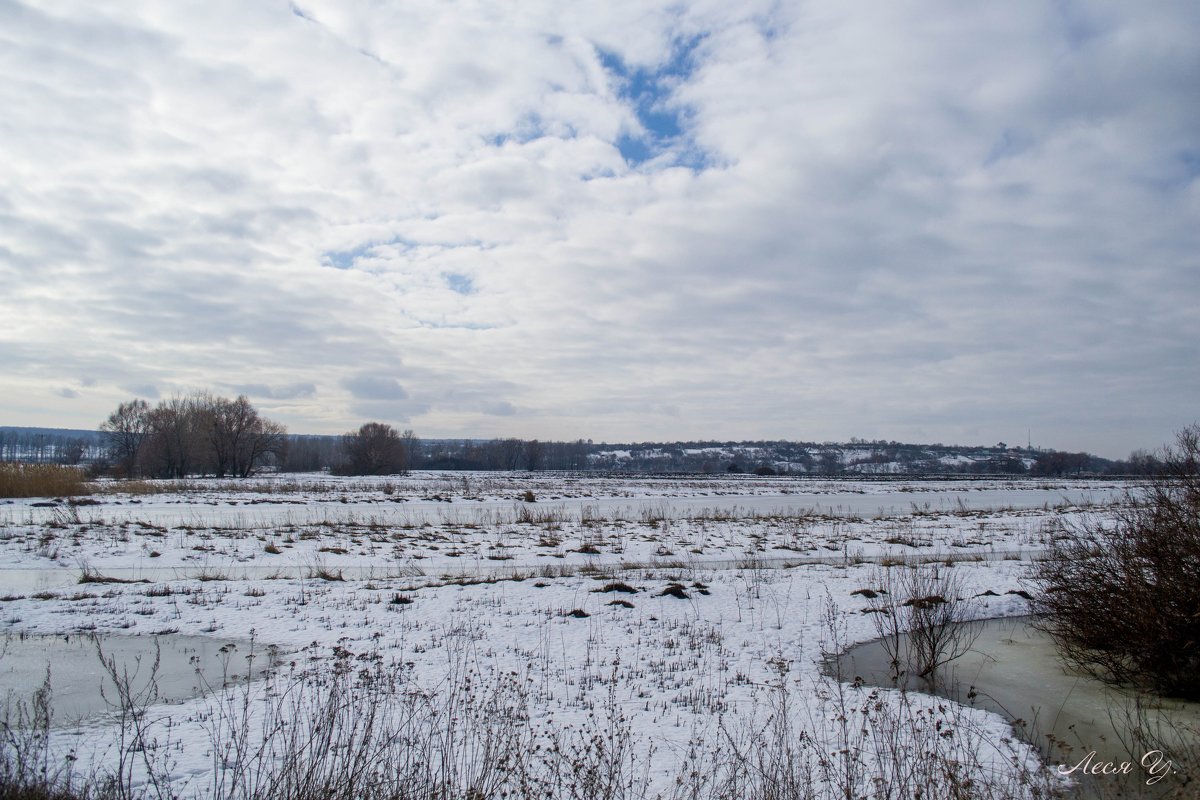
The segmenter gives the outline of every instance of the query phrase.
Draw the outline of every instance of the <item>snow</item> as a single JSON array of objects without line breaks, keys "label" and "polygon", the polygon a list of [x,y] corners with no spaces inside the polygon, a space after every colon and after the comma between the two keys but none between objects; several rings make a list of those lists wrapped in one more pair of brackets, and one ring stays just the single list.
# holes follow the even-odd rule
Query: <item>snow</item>
[{"label": "snow", "polygon": [[[415,681],[434,690],[445,675],[448,659],[465,646],[484,675],[525,674],[537,713],[559,724],[582,719],[612,692],[636,735],[655,742],[654,785],[667,787],[691,739],[714,741],[716,720],[750,720],[763,706],[766,688],[783,676],[809,719],[820,719],[821,658],[836,633],[839,648],[876,636],[866,600],[852,592],[870,585],[881,560],[953,561],[974,595],[990,590],[998,595],[975,598],[972,613],[979,618],[1021,614],[1022,559],[1044,547],[1046,525],[1102,512],[1117,485],[1089,483],[783,481],[723,476],[719,479],[608,479],[562,474],[430,474],[371,480],[283,475],[244,483],[200,481],[182,490],[148,495],[104,494],[97,506],[42,508],[22,500],[0,508],[4,587],[0,602],[0,629],[10,634],[91,631],[125,635],[181,634],[270,646],[300,664],[338,648],[408,666]],[[156,707],[177,742],[173,775],[200,786],[213,758],[203,723],[210,697]],[[61,732],[83,761],[110,759],[111,721],[98,717]],[[1009,735],[1003,720],[969,709],[976,727],[999,741]],[[100,576],[148,579],[149,583],[77,584],[83,569]],[[598,592],[614,579],[631,584],[634,595]],[[683,599],[662,592],[673,582],[685,587]],[[825,616],[833,608],[839,634]],[[517,499],[528,489],[538,502]]]}]

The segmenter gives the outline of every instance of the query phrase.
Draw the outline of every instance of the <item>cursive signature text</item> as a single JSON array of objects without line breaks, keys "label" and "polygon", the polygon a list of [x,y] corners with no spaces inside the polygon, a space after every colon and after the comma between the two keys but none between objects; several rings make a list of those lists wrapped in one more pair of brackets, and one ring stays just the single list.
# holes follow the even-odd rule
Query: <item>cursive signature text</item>
[{"label": "cursive signature text", "polygon": [[[1060,775],[1068,775],[1078,772],[1085,775],[1127,775],[1133,773],[1133,763],[1128,761],[1115,762],[1098,760],[1095,751],[1091,751],[1078,763],[1070,767],[1059,766]],[[1155,784],[1172,771],[1172,764],[1159,749],[1144,753],[1139,763],[1149,776],[1146,781],[1147,786]]]}]

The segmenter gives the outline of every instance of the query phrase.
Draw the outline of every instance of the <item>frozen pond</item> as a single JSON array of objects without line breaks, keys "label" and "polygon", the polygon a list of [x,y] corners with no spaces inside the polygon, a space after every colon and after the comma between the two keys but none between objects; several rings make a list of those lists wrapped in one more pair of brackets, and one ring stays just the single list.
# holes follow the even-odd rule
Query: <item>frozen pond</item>
[{"label": "frozen pond", "polygon": [[[1072,767],[1095,751],[1092,763],[1131,763],[1130,779],[1141,796],[1153,797],[1156,788],[1168,789],[1169,779],[1165,778],[1148,788],[1144,784],[1160,769],[1169,775],[1169,764],[1159,764],[1153,746],[1133,741],[1129,714],[1134,707],[1132,695],[1065,668],[1051,638],[1031,626],[1029,618],[1004,618],[967,624],[979,633],[970,652],[940,670],[934,684],[915,678],[907,679],[906,689],[931,693],[1001,714],[1012,723],[1020,736],[1041,749],[1048,762]],[[869,685],[894,688],[887,652],[877,640],[851,648],[839,661],[843,680],[861,677]],[[1200,730],[1200,704],[1161,699],[1161,709],[1149,711],[1149,719],[1183,727],[1191,747],[1196,747],[1195,731]],[[1089,794],[1100,797],[1103,788],[1096,785]]]},{"label": "frozen pond", "polygon": [[115,666],[119,676],[128,676],[128,684],[138,698],[155,703],[177,703],[245,677],[252,670],[254,676],[263,674],[274,655],[273,650],[258,643],[252,660],[250,641],[183,635],[139,636],[78,633],[63,635],[9,635],[0,640],[0,695],[27,701],[49,676],[53,727],[64,727],[110,711],[119,694],[100,656]]}]

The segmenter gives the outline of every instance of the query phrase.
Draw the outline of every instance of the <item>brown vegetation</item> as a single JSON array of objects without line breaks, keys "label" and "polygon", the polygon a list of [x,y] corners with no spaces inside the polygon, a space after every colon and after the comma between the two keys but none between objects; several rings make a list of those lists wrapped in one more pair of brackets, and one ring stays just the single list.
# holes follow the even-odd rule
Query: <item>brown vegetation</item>
[{"label": "brown vegetation", "polygon": [[83,495],[90,493],[90,488],[85,479],[84,473],[77,467],[52,464],[38,464],[4,463],[0,462],[0,497],[12,498],[31,497],[65,497]]},{"label": "brown vegetation", "polygon": [[1097,520],[1074,526],[1059,526],[1046,558],[1034,564],[1029,578],[1039,591],[1032,604],[1042,627],[1055,638],[1064,656],[1078,667],[1103,680],[1147,688],[1166,695],[1200,700],[1200,545],[1200,426],[1193,425],[1179,433],[1176,446],[1166,451],[1161,474],[1140,490],[1129,494],[1125,505],[1117,510],[1115,520]]},{"label": "brown vegetation", "polygon": [[[633,730],[613,688],[578,727],[536,720],[527,686],[518,674],[481,682],[471,668],[477,653],[455,649],[444,682],[436,692],[422,691],[376,653],[353,653],[338,646],[330,657],[313,649],[308,655],[323,664],[322,675],[268,674],[261,683],[246,677],[214,691],[205,717],[207,733],[222,757],[213,759],[213,771],[189,790],[214,800],[343,800],[547,798],[551,800],[641,800],[653,797],[649,773],[657,758],[655,745]],[[815,719],[800,714],[784,674],[772,691],[766,718],[735,727],[719,721],[719,743],[691,742],[665,799],[830,800],[921,797],[930,800],[1009,800],[1050,797],[1048,777],[1028,767],[1003,776],[989,767],[993,756],[1013,764],[1009,746],[988,744],[969,718],[946,707],[927,707],[902,694],[897,704],[844,684],[818,689],[821,709]],[[168,716],[161,720],[146,711],[159,700],[155,680],[136,692],[116,662],[101,655],[104,670],[118,687],[112,700],[116,728],[113,751],[99,771],[84,775],[51,756],[48,685],[28,703],[9,704],[0,714],[0,800],[110,798],[129,800],[178,797],[169,762],[174,743]],[[834,735],[828,746],[812,731],[817,727]]]}]

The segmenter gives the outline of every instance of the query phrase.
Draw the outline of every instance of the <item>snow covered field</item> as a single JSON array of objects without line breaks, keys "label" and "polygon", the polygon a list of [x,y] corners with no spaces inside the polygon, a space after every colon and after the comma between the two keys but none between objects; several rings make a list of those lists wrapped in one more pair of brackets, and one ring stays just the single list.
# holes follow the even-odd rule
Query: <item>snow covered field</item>
[{"label": "snow covered field", "polygon": [[[433,697],[470,676],[476,687],[512,681],[529,723],[541,730],[590,730],[599,718],[620,726],[636,747],[624,756],[653,793],[670,796],[698,755],[764,734],[788,704],[787,725],[815,741],[814,754],[846,745],[845,709],[878,715],[902,707],[953,728],[983,768],[1010,774],[1030,757],[1000,719],[975,710],[846,686],[821,675],[824,654],[877,636],[865,589],[878,588],[879,571],[899,563],[932,563],[961,577],[971,617],[1024,614],[1021,580],[1025,560],[1044,546],[1054,524],[1104,512],[1123,487],[1107,482],[820,481],[749,477],[615,478],[545,474],[433,473],[374,480],[284,475],[241,482],[138,485],[132,495],[116,484],[80,505],[19,500],[0,506],[0,629],[9,634],[189,635],[238,643],[229,671],[246,673],[238,658],[270,652],[284,674],[318,674],[335,663],[375,664],[403,674],[405,685]],[[214,770],[213,707],[218,692],[150,710],[158,741],[172,744],[156,753],[181,791],[206,790]],[[56,744],[74,751],[79,764],[114,765],[115,720],[99,716],[56,730]],[[879,755],[856,756],[854,779],[869,785]],[[925,747],[910,729],[904,746]]]}]

